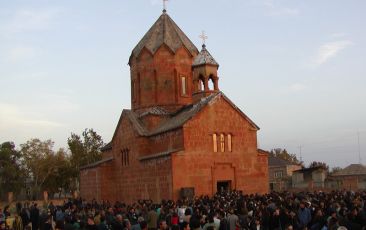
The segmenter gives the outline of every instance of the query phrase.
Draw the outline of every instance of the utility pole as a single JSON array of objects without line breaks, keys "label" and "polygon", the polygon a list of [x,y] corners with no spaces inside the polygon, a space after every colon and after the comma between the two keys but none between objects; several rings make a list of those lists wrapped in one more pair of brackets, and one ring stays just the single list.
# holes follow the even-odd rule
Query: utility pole
[{"label": "utility pole", "polygon": [[300,146],[302,145],[298,146],[299,150],[300,161],[302,164],[302,146]]},{"label": "utility pole", "polygon": [[360,144],[360,134],[358,130],[357,134],[358,140],[358,150],[359,164],[361,164],[361,159]]}]

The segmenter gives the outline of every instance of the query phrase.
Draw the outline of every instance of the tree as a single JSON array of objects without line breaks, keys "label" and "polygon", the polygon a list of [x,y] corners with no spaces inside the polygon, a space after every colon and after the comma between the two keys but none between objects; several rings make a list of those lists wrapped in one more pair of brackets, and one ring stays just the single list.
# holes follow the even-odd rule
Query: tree
[{"label": "tree", "polygon": [[24,144],[21,144],[21,154],[24,165],[27,172],[32,183],[32,188],[33,194],[39,194],[41,189],[46,190],[51,193],[57,191],[59,187],[64,187],[70,183],[66,181],[71,181],[71,177],[68,173],[70,170],[70,162],[66,153],[62,148],[55,153],[53,150],[54,141],[50,140],[42,141],[36,138],[28,141]]},{"label": "tree", "polygon": [[297,159],[296,154],[292,154],[288,153],[286,149],[276,148],[277,149],[273,149],[270,151],[270,155],[290,162],[296,164],[302,164],[302,162],[301,162]]},{"label": "tree", "polygon": [[336,166],[338,167],[334,167],[331,169],[331,173],[335,173],[341,171],[342,169],[343,168]]},{"label": "tree", "polygon": [[54,169],[45,180],[43,185],[42,187],[52,194],[53,193],[60,192],[59,188],[66,190],[70,190],[71,188],[71,184],[73,175],[72,174],[72,170],[70,162],[70,157],[67,153],[65,149],[61,148],[48,159],[52,162],[49,163],[52,164]]},{"label": "tree", "polygon": [[7,192],[11,192],[18,193],[24,184],[25,179],[24,178],[24,172],[21,166],[20,155],[19,151],[16,150],[13,142],[5,142],[0,145],[0,194],[3,194]]},{"label": "tree", "polygon": [[320,167],[327,170],[328,172],[329,170],[329,166],[324,162],[320,162],[314,161],[309,164],[309,168],[318,167]]},{"label": "tree", "polygon": [[71,136],[68,139],[68,143],[69,149],[71,153],[71,157],[70,161],[73,172],[74,177],[78,179],[79,177],[79,173],[80,167],[93,163],[102,159],[101,149],[104,145],[104,143],[100,135],[99,135],[92,129],[85,129],[81,136],[71,132]]}]

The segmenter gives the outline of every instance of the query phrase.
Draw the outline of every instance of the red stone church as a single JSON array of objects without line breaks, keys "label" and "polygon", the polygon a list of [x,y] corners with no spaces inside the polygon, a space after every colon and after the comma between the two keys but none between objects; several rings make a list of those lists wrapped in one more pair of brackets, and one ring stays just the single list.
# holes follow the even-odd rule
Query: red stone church
[{"label": "red stone church", "polygon": [[103,149],[103,160],[82,168],[80,174],[80,193],[83,198],[88,199],[133,202],[139,199],[151,199],[157,202],[163,199],[178,199],[181,195],[181,191],[194,191],[194,195],[213,195],[216,191],[225,189],[240,190],[246,193],[268,193],[268,158],[267,153],[257,148],[257,132],[260,128],[248,117],[219,89],[218,64],[203,44],[200,52],[196,47],[164,10],[162,14],[132,51],[129,61],[131,76],[131,102],[132,108],[123,110],[111,141]]}]

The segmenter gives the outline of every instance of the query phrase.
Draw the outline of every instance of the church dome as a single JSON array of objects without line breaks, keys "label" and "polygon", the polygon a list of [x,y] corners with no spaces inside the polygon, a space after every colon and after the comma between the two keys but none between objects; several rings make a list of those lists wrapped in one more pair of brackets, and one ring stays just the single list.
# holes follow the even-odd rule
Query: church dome
[{"label": "church dome", "polygon": [[219,65],[216,61],[208,51],[205,44],[202,45],[202,50],[200,52],[195,58],[193,63],[192,66],[209,65],[213,65],[218,67]]},{"label": "church dome", "polygon": [[138,57],[138,56],[144,47],[148,50],[153,54],[164,44],[168,47],[175,53],[177,49],[178,49],[184,46],[193,57],[198,53],[198,49],[196,47],[184,33],[170,17],[166,12],[164,12],[153,25],[136,46],[133,50],[131,56]]}]

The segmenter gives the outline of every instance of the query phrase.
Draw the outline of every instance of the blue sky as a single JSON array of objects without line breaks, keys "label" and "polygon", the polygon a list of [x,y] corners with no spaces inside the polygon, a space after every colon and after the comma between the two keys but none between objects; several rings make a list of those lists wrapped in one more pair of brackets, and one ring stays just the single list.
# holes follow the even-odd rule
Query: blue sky
[{"label": "blue sky", "polygon": [[[292,0],[169,0],[168,13],[195,44],[200,47],[199,35],[203,29],[208,36],[207,48],[219,63],[220,89],[262,128],[258,133],[259,147],[267,150],[278,147],[284,148],[299,155],[299,146],[302,146],[302,158],[307,163],[313,160],[328,162],[332,166],[343,166],[358,162],[357,132],[359,132],[362,162],[366,164],[366,58],[365,1],[317,0],[302,1]],[[161,14],[162,0],[117,1],[77,0],[34,0],[12,1],[0,0],[0,142],[11,140],[18,145],[34,137],[54,140],[57,147],[67,147],[66,141],[71,132],[81,133],[84,128],[94,128],[107,143],[112,136],[122,109],[130,107],[130,90],[128,58],[133,48]]]}]

